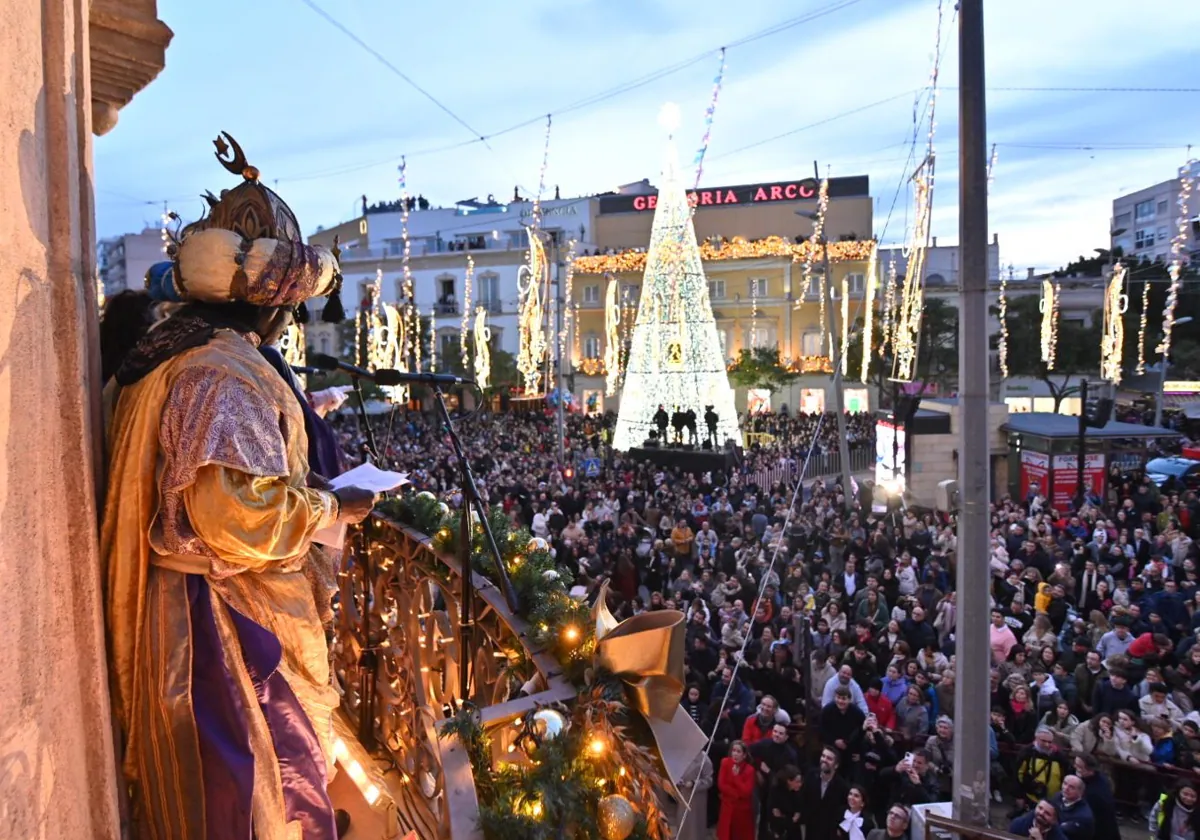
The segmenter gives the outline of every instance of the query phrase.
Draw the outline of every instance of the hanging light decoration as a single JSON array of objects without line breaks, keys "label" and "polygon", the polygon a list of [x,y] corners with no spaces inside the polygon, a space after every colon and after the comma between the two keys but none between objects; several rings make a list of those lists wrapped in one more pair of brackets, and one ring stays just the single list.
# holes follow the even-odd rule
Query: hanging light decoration
[{"label": "hanging light decoration", "polygon": [[475,379],[479,389],[485,389],[489,386],[490,378],[490,344],[491,334],[486,322],[487,312],[485,308],[481,306],[476,311],[474,326],[474,343],[475,347],[474,366]]},{"label": "hanging light decoration", "polygon": [[[288,365],[294,367],[304,367],[306,363],[306,349],[304,326],[293,322],[285,330],[279,341],[278,346],[281,354]],[[302,389],[307,387],[306,378],[303,374],[297,374],[297,378],[301,384]]]},{"label": "hanging light decoration", "polygon": [[162,254],[167,255],[169,251],[172,240],[169,225],[175,215],[167,206],[165,202],[161,216],[160,234]]},{"label": "hanging light decoration", "polygon": [[[373,369],[387,369],[406,370],[404,350],[405,340],[405,320],[401,311],[392,304],[382,303],[377,314],[364,312],[364,317],[371,318],[371,327],[368,339],[368,362]],[[386,397],[394,403],[407,402],[409,395],[407,387],[402,385],[380,387]]]},{"label": "hanging light decoration", "polygon": [[464,281],[464,293],[463,310],[460,334],[460,352],[462,363],[465,369],[468,358],[468,335],[470,328],[471,309],[472,304],[474,265],[473,256],[467,255],[467,266]]},{"label": "hanging light decoration", "polygon": [[1168,268],[1170,278],[1163,316],[1162,337],[1157,349],[1164,366],[1168,363],[1173,328],[1185,261],[1185,255],[1190,237],[1190,225],[1189,206],[1194,181],[1193,172],[1195,161],[1190,159],[1179,171],[1180,188],[1177,203],[1178,208],[1176,233],[1172,241],[1172,261]]},{"label": "hanging light decoration", "polygon": [[881,338],[878,352],[881,359],[886,358],[887,351],[891,344],[895,315],[897,279],[897,273],[895,257],[895,249],[891,249],[884,294],[882,313]]},{"label": "hanging light decoration", "polygon": [[399,179],[401,210],[402,266],[402,300],[404,320],[402,351],[405,359],[411,359],[413,371],[421,371],[421,331],[420,316],[416,306],[415,287],[410,267],[411,245],[409,235],[409,198],[407,188],[407,169],[406,158],[402,157],[402,161],[399,167]]},{"label": "hanging light decoration", "polygon": [[866,383],[868,380],[874,324],[874,304],[878,289],[878,250],[877,243],[873,243],[868,262],[865,284],[864,319],[861,373],[861,382]]},{"label": "hanging light decoration", "polygon": [[1041,346],[1041,361],[1046,364],[1047,370],[1054,370],[1057,346],[1058,328],[1059,286],[1046,278],[1042,283],[1042,295],[1039,305],[1041,316],[1040,342]]},{"label": "hanging light decoration", "polygon": [[915,378],[918,355],[924,292],[923,283],[926,252],[930,235],[934,169],[934,159],[931,154],[913,175],[916,209],[916,217],[907,250],[907,262],[906,273],[899,297],[898,311],[892,326],[893,381],[910,382]]},{"label": "hanging light decoration", "polygon": [[1101,378],[1119,385],[1122,377],[1122,359],[1124,340],[1124,322],[1123,317],[1128,307],[1128,296],[1124,290],[1126,269],[1123,263],[1117,263],[1107,286],[1103,311],[1103,332],[1101,342]]},{"label": "hanging light decoration", "polygon": [[705,113],[705,129],[700,146],[694,159],[696,174],[694,188],[698,189],[702,178],[704,160],[709,144],[715,112],[723,83],[723,78],[726,67],[726,50],[723,46],[719,52],[720,65],[718,73],[715,79],[709,103]]},{"label": "hanging light decoration", "polygon": [[1010,263],[1007,273],[1001,277],[998,305],[999,331],[1000,336],[998,346],[999,365],[1002,378],[1007,379],[1009,375],[1008,360],[1008,343],[1009,331],[1007,321],[1007,284],[1012,279],[1014,268]]},{"label": "hanging light decoration", "polygon": [[606,372],[606,396],[613,396],[619,386],[621,342],[619,330],[621,321],[621,310],[619,298],[620,284],[616,277],[610,277],[606,290],[605,317],[606,340],[604,357]]},{"label": "hanging light decoration", "polygon": [[1140,376],[1145,373],[1145,355],[1149,305],[1150,305],[1150,283],[1143,280],[1142,306],[1139,318],[1138,353],[1136,372]]},{"label": "hanging light decoration", "polygon": [[542,300],[542,289],[549,276],[548,264],[540,232],[531,227],[528,232],[530,246],[527,264],[520,267],[518,274],[519,314],[519,350],[517,366],[523,378],[524,393],[531,396],[540,393],[540,366],[546,354],[546,338],[544,328],[544,312]]},{"label": "hanging light decoration", "polygon": [[577,243],[575,239],[569,240],[565,269],[563,300],[567,302],[564,306],[562,325],[558,338],[559,356],[565,356],[567,348],[567,339],[570,331],[573,309],[570,304],[573,294],[573,277]]},{"label": "hanging light decoration", "polygon": [[839,350],[841,371],[844,376],[848,374],[848,355],[850,335],[849,320],[849,276],[844,274],[841,281],[840,296],[841,344]]},{"label": "hanging light decoration", "polygon": [[[819,187],[816,217],[813,221],[813,230],[807,242],[802,277],[802,293],[793,307],[799,309],[803,304],[805,296],[811,293],[813,280],[813,265],[820,246],[829,247],[823,243],[826,214],[828,207],[828,178],[822,178]],[[825,309],[829,278],[822,272],[819,282],[819,309],[820,353],[826,353],[827,328]]]}]

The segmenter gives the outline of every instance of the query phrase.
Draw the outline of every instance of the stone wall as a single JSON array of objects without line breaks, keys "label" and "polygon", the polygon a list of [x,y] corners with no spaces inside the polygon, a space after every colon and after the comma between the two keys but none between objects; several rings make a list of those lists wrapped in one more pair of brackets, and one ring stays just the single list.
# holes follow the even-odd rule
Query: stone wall
[{"label": "stone wall", "polygon": [[154,19],[154,0],[27,0],[0,4],[0,276],[0,639],[0,835],[15,838],[115,838],[121,835],[116,768],[107,685],[97,533],[100,449],[92,157],[91,23],[88,12],[101,13],[110,38],[127,31],[126,43],[95,51],[125,81],[96,101],[110,128],[118,108],[159,70],[144,60],[127,60],[133,43],[158,40],[160,58],[171,33]]}]

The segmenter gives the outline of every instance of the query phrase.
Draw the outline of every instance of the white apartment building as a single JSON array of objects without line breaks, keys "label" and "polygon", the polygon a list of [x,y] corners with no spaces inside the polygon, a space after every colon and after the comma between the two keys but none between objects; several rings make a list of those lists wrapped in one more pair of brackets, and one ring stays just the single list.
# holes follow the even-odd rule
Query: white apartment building
[{"label": "white apartment building", "polygon": [[165,259],[161,230],[157,228],[147,228],[140,233],[127,234],[100,239],[97,245],[98,266],[105,296],[110,297],[126,289],[142,290],[147,271],[152,265]]},{"label": "white apartment building", "polygon": [[[533,216],[533,203],[524,199],[502,204],[489,195],[486,200],[467,199],[449,207],[429,207],[422,198],[409,213],[407,223],[409,266],[417,306],[422,316],[433,318],[439,360],[457,351],[467,298],[465,284],[469,257],[475,262],[469,305],[471,318],[480,305],[487,309],[493,347],[515,354],[519,351],[518,318],[518,274],[528,255],[527,227]],[[383,302],[400,303],[404,286],[404,228],[399,202],[365,207],[362,217],[312,235],[309,243],[332,246],[334,234],[340,236],[344,282],[342,299],[348,313],[370,297],[370,290],[379,279]],[[547,256],[564,265],[551,268],[551,277],[564,272],[569,240],[576,240],[577,254],[591,249],[597,200],[591,197],[542,201],[542,229],[558,241],[557,255],[552,245]],[[317,352],[338,353],[335,327],[321,324],[317,315],[324,303],[318,300],[313,306],[314,317],[306,331],[307,345]]]},{"label": "white apartment building", "polygon": [[[1177,232],[1180,179],[1177,177],[1117,198],[1113,200],[1110,235],[1111,247],[1120,247],[1125,255],[1154,260],[1166,261],[1170,258],[1172,241]],[[1192,260],[1200,259],[1200,197],[1194,189],[1191,205],[1188,209],[1189,235],[1187,250]],[[1200,163],[1193,163],[1191,170],[1191,178],[1200,178]]]}]

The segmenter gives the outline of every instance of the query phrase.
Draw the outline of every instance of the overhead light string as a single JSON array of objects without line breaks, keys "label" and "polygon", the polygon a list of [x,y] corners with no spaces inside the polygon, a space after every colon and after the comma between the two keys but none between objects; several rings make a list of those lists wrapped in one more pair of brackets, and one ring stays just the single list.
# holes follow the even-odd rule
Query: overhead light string
[{"label": "overhead light string", "polygon": [[468,362],[468,337],[471,327],[472,301],[473,293],[474,260],[472,256],[467,254],[467,265],[464,280],[464,296],[460,334],[460,354],[464,371]]},{"label": "overhead light string", "polygon": [[1146,342],[1150,301],[1150,285],[1149,281],[1143,281],[1143,289],[1141,307],[1139,318],[1138,351],[1136,374],[1140,376],[1145,374]]},{"label": "overhead light string", "polygon": [[705,128],[701,143],[694,160],[696,175],[694,187],[698,189],[703,175],[705,157],[708,149],[716,109],[723,84],[723,79],[726,68],[726,47],[721,47],[719,51],[719,70],[714,82],[710,100],[705,113]]},{"label": "overhead light string", "polygon": [[872,351],[874,324],[874,302],[878,292],[878,243],[873,241],[868,263],[865,286],[863,342],[862,347],[862,358],[860,378],[862,383],[867,383],[869,374],[870,360]]},{"label": "overhead light string", "polygon": [[410,266],[411,246],[408,227],[409,217],[406,158],[402,157],[399,169],[399,178],[401,210],[402,264],[402,303],[404,307],[404,344],[403,351],[406,359],[410,360],[411,370],[420,372],[420,358],[421,330],[420,317],[416,307],[415,288]]},{"label": "overhead light string", "polygon": [[1009,376],[1008,357],[1008,344],[1009,330],[1007,320],[1007,285],[1013,279],[1014,267],[1010,262],[1006,273],[1001,276],[1000,288],[998,304],[999,330],[998,358],[1001,375],[1006,380]]}]

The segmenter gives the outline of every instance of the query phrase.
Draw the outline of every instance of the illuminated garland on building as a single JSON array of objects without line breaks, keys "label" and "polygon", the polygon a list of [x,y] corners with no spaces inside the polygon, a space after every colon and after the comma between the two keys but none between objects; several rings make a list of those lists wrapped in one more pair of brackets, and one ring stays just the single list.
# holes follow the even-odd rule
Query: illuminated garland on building
[{"label": "illuminated garland on building", "polygon": [[1150,302],[1150,283],[1143,281],[1142,305],[1139,319],[1138,354],[1136,372],[1139,376],[1145,374],[1145,358],[1146,338],[1148,323],[1148,313]]},{"label": "illuminated garland on building", "polygon": [[485,389],[489,386],[490,378],[490,343],[491,337],[490,330],[487,325],[487,310],[482,306],[477,309],[474,325],[474,343],[475,347],[474,364],[474,370],[476,383],[480,389]]},{"label": "illuminated garland on building", "polygon": [[546,338],[543,325],[544,315],[542,292],[544,284],[548,283],[549,271],[543,243],[539,231],[532,227],[528,230],[530,247],[527,264],[520,267],[518,274],[519,312],[519,350],[517,366],[523,378],[524,393],[531,396],[540,393],[540,366],[546,354]]},{"label": "illuminated garland on building", "polygon": [[1059,287],[1049,279],[1042,281],[1042,295],[1039,306],[1041,313],[1040,343],[1041,347],[1041,359],[1046,365],[1048,371],[1053,370],[1055,366],[1058,332]]},{"label": "illuminated garland on building", "polygon": [[1127,271],[1123,263],[1117,263],[1108,284],[1103,309],[1103,332],[1101,342],[1101,377],[1115,384],[1121,383],[1124,339],[1124,326],[1123,317],[1128,307],[1128,296],[1124,291],[1124,284]]},{"label": "illuminated garland on building", "polygon": [[607,374],[606,379],[606,395],[613,396],[619,386],[621,344],[619,330],[621,319],[621,310],[619,298],[620,283],[615,277],[610,277],[606,290],[605,313],[606,340],[604,354],[604,363]]},{"label": "illuminated garland on building", "polygon": [[999,331],[998,356],[1000,371],[1003,378],[1007,379],[1009,375],[1008,360],[1008,341],[1009,331],[1007,321],[1007,284],[1012,279],[1013,267],[1010,263],[1007,274],[1002,276],[998,303]]},{"label": "illuminated garland on building", "polygon": [[720,62],[718,74],[714,80],[714,84],[709,103],[705,113],[705,129],[700,146],[694,160],[694,166],[696,170],[695,188],[699,187],[703,172],[703,164],[709,144],[716,108],[723,83],[723,78],[726,67],[726,50],[723,46],[719,52]]},{"label": "illuminated garland on building", "polygon": [[[820,249],[812,249],[807,241],[798,245],[780,236],[770,236],[761,240],[749,241],[742,237],[736,236],[731,239],[715,243],[706,240],[698,245],[703,262],[776,257],[790,258],[795,264],[804,262],[812,250],[818,258]],[[628,273],[643,273],[646,266],[646,250],[631,249],[614,254],[576,257],[576,272],[581,274]],[[844,262],[865,261],[869,259],[872,243],[867,241],[828,242],[830,262]]]},{"label": "illuminated garland on building", "polygon": [[882,315],[882,321],[881,338],[878,352],[881,359],[885,358],[891,343],[895,317],[897,278],[897,273],[894,248],[891,250],[886,281]]},{"label": "illuminated garland on building", "polygon": [[862,347],[861,382],[865,383],[868,381],[874,326],[874,309],[875,299],[878,292],[878,250],[877,243],[873,243],[866,273],[864,312],[864,325]]},{"label": "illuminated garland on building", "polygon": [[472,304],[474,265],[473,257],[468,254],[464,283],[464,291],[463,312],[460,333],[460,353],[464,370],[468,359],[468,334],[470,327],[470,321]]},{"label": "illuminated garland on building", "polygon": [[1172,262],[1168,268],[1170,283],[1164,308],[1162,337],[1157,349],[1164,365],[1168,364],[1173,329],[1185,258],[1185,253],[1190,236],[1189,206],[1193,185],[1192,169],[1195,161],[1190,159],[1179,172],[1180,188],[1177,202],[1178,210],[1176,234],[1172,241]]},{"label": "illuminated garland on building", "polygon": [[404,359],[412,359],[412,371],[420,371],[421,367],[420,355],[421,333],[420,317],[416,307],[415,288],[410,266],[411,249],[408,226],[409,219],[406,160],[403,156],[399,169],[399,179],[401,211],[402,263],[402,292],[401,297],[404,308],[403,349]]}]

